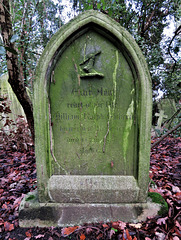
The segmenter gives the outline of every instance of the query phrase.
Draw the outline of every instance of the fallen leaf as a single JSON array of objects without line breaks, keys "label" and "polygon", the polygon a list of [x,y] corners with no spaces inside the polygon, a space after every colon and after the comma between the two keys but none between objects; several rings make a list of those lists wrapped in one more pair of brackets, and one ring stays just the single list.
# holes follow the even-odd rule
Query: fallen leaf
[{"label": "fallen leaf", "polygon": [[159,218],[157,221],[157,224],[160,225],[164,224],[165,226],[166,220],[169,218],[167,217],[163,218]]},{"label": "fallen leaf", "polygon": [[6,204],[3,204],[2,207],[2,209],[7,209],[8,208]]},{"label": "fallen leaf", "polygon": [[174,195],[178,197],[179,200],[181,197],[181,192],[178,192]]},{"label": "fallen leaf", "polygon": [[109,228],[110,227],[106,224],[101,225],[105,228]]},{"label": "fallen leaf", "polygon": [[53,238],[51,236],[47,239],[49,240],[53,240]]},{"label": "fallen leaf", "polygon": [[26,236],[30,238],[32,236],[30,232],[26,231],[28,232],[25,232]]},{"label": "fallen leaf", "polygon": [[86,238],[84,234],[81,234],[80,236],[80,240],[85,240],[85,238]]},{"label": "fallen leaf", "polygon": [[137,229],[141,228],[142,226],[142,224],[140,223],[136,223],[138,224],[129,224],[129,226],[131,226]]},{"label": "fallen leaf", "polygon": [[180,240],[180,238],[176,236],[172,238],[174,239],[172,240]]},{"label": "fallen leaf", "polygon": [[157,235],[157,240],[165,240],[166,235],[164,233],[156,232],[155,233],[156,237]]},{"label": "fallen leaf", "polygon": [[22,199],[23,199],[24,195],[23,193],[23,195],[15,200],[13,204],[14,205],[18,204],[19,205],[20,204]]},{"label": "fallen leaf", "polygon": [[181,226],[177,220],[175,223],[175,226],[177,226],[181,232]]},{"label": "fallen leaf", "polygon": [[121,221],[117,221],[119,222],[119,229],[122,230],[126,227],[126,223]]},{"label": "fallen leaf", "polygon": [[121,221],[117,221],[119,222],[114,222],[112,223],[112,227],[119,230],[124,230],[126,226],[126,223]]},{"label": "fallen leaf", "polygon": [[89,227],[87,228],[86,229],[86,233],[87,235],[91,234],[92,230],[93,229]]},{"label": "fallen leaf", "polygon": [[180,188],[176,186],[172,185],[172,191],[175,193],[180,193]]},{"label": "fallen leaf", "polygon": [[129,233],[128,229],[126,229],[126,235],[128,240],[132,240],[132,238]]},{"label": "fallen leaf", "polygon": [[97,237],[96,239],[99,240],[103,239],[103,234],[101,232]]},{"label": "fallen leaf", "polygon": [[5,231],[9,231],[9,232],[13,230],[14,230],[14,224],[8,223],[10,222],[5,222],[4,225]]},{"label": "fallen leaf", "polygon": [[12,177],[16,176],[16,171],[12,171],[14,172],[10,173],[8,177],[10,178],[14,178]]},{"label": "fallen leaf", "polygon": [[45,235],[44,234],[40,234],[36,236],[35,235],[35,239],[44,238]]},{"label": "fallen leaf", "polygon": [[115,232],[112,228],[109,233],[109,239],[113,238],[112,237],[115,233]]},{"label": "fallen leaf", "polygon": [[74,232],[78,227],[79,229],[79,226],[74,226],[76,227],[71,227],[63,228],[62,230],[62,234],[63,236],[67,236]]}]

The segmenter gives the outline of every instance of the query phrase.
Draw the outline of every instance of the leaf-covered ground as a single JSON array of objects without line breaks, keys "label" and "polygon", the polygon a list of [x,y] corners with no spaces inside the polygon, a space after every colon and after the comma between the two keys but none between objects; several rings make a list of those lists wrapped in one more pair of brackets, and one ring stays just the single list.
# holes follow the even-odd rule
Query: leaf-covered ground
[{"label": "leaf-covered ground", "polygon": [[149,239],[162,240],[168,239],[179,240],[181,237],[181,176],[181,156],[180,152],[181,146],[181,138],[175,138],[169,137],[162,141],[159,146],[152,149],[151,156],[150,178],[155,182],[156,186],[150,182],[150,186],[149,191],[152,192],[154,191],[160,193],[165,199],[168,204],[169,208],[168,214],[154,218],[148,218],[147,221],[136,224],[126,223],[121,221],[109,223],[99,223],[87,224],[80,226],[63,228],[19,228],[18,221],[18,210],[20,202],[24,195],[30,191],[33,191],[36,187],[36,171],[35,158],[33,150],[21,152],[6,146],[6,151],[2,144],[0,147],[0,239],[7,240],[19,240],[23,239],[27,240],[42,239],[47,240],[74,239],[78,239],[82,240],[87,239],[106,239],[151,240]]}]

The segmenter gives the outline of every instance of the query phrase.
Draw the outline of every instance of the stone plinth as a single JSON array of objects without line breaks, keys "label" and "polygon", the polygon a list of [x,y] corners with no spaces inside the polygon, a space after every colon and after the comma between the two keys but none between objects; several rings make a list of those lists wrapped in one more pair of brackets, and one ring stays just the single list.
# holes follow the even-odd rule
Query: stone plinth
[{"label": "stone plinth", "polygon": [[21,227],[37,227],[35,226],[44,227],[57,226],[61,227],[79,225],[86,223],[108,222],[122,220],[120,221],[130,222],[137,223],[135,222],[145,221],[148,216],[153,217],[157,214],[160,209],[160,205],[155,203],[150,202],[150,200],[145,203],[130,203],[112,204],[82,203],[84,204],[76,203],[39,203],[37,198],[36,193],[30,193],[35,195],[35,199],[27,201],[25,197],[21,203],[19,219],[19,223]]}]

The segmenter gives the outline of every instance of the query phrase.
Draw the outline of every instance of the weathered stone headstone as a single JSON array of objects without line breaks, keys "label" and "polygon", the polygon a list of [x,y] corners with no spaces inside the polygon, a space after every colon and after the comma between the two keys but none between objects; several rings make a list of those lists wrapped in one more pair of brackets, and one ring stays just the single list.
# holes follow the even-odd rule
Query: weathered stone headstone
[{"label": "weathered stone headstone", "polygon": [[160,110],[160,112],[155,114],[156,117],[158,117],[157,125],[156,128],[161,128],[161,125],[164,119],[168,118],[168,116],[166,115],[164,115],[164,111],[162,110]]},{"label": "weathered stone headstone", "polygon": [[[176,106],[174,99],[173,99],[163,98],[165,99],[160,99],[160,101],[158,103],[158,108],[160,112],[163,111],[164,111],[164,115],[168,116],[163,119],[162,120],[161,124],[165,122],[165,121],[170,119],[174,114],[177,111]],[[169,125],[173,126],[176,123],[174,123],[177,118],[177,116],[174,117],[176,117],[173,121],[173,118],[171,124],[170,123],[169,121],[167,125],[165,125],[165,127],[169,127]]]},{"label": "weathered stone headstone", "polygon": [[[11,111],[12,112],[7,115],[3,113],[2,120],[1,122],[0,120],[0,128],[2,128],[6,122],[7,117],[15,122],[19,115],[24,116],[22,117],[26,118],[25,115],[24,111],[16,96],[13,91],[9,83],[8,82],[8,74],[3,74],[5,75],[0,76],[0,96],[3,98],[7,98],[7,104],[9,104]],[[4,129],[8,131],[8,127],[7,125]]]},{"label": "weathered stone headstone", "polygon": [[147,203],[147,191],[149,178],[150,138],[152,104],[151,81],[145,60],[139,48],[129,33],[114,21],[105,15],[94,11],[89,11],[80,15],[68,24],[60,29],[52,38],[42,54],[36,73],[34,108],[35,127],[36,139],[35,143],[36,151],[38,189],[38,201],[34,195],[25,198],[21,205],[20,212],[20,226],[46,226],[57,225],[61,226],[81,224],[85,222],[110,221],[120,219],[126,221],[143,220],[146,216],[143,209],[151,209],[152,213],[146,214],[151,216],[155,208]]}]

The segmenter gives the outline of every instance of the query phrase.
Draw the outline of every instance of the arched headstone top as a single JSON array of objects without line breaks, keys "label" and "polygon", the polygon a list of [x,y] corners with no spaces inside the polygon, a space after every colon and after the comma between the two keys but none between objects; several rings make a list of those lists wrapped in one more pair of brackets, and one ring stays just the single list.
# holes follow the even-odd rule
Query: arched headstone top
[{"label": "arched headstone top", "polygon": [[133,67],[136,71],[138,77],[142,84],[146,87],[146,85],[151,83],[150,77],[146,62],[142,53],[134,39],[129,32],[125,29],[118,23],[106,15],[94,10],[90,10],[79,15],[68,23],[60,28],[55,35],[51,38],[46,47],[40,59],[39,63],[37,67],[37,72],[42,74],[38,76],[37,81],[41,81],[41,77],[45,80],[49,80],[50,75],[55,65],[61,54],[71,43],[73,41],[78,38],[87,31],[91,30],[96,31],[115,44],[120,50],[124,50],[126,56],[129,63],[134,65]]}]

